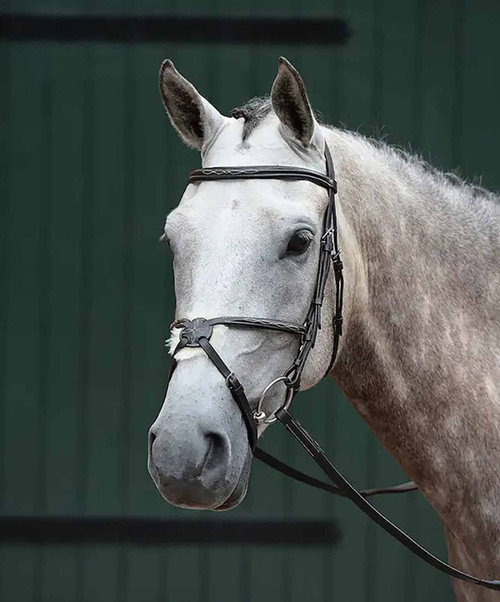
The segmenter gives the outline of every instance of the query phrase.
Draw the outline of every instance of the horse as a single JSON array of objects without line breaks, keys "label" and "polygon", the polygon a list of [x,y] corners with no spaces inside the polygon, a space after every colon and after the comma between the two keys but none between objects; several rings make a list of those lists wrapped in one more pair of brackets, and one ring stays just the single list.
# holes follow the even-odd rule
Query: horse
[{"label": "horse", "polygon": [[[200,151],[203,166],[279,165],[325,173],[324,150],[326,143],[333,154],[338,185],[337,221],[339,241],[346,276],[342,334],[335,362],[329,369],[334,333],[335,279],[330,273],[325,290],[322,327],[301,373],[301,389],[311,388],[328,373],[439,514],[447,542],[450,561],[465,572],[491,579],[500,574],[500,378],[498,213],[500,196],[441,172],[412,155],[356,133],[321,123],[314,115],[301,74],[282,57],[269,97],[253,99],[224,117],[167,59],[160,69],[160,94],[172,125],[187,145]],[[163,238],[172,249],[177,317],[253,316],[301,324],[310,305],[316,278],[326,199],[325,190],[306,180],[233,179],[189,183],[177,208],[167,216]],[[223,378],[200,347],[178,347],[180,331],[173,325],[169,347],[177,360],[161,410],[149,432],[148,470],[164,500],[181,508],[227,510],[239,504],[246,495],[252,458],[244,419]],[[292,332],[214,325],[210,342],[244,386],[249,403],[254,409],[268,383],[283,374],[297,353],[297,338]],[[454,579],[455,594],[459,602],[487,602],[500,599],[497,593]],[[267,394],[264,407],[269,417],[284,404],[284,387],[279,382]],[[259,438],[269,425],[263,420],[256,431]]]}]

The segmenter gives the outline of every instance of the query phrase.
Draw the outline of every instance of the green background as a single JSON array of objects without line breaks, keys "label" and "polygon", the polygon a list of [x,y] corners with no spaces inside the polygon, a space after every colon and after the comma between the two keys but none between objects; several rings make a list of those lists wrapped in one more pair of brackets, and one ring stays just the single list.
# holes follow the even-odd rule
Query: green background
[{"label": "green background", "polygon": [[[239,0],[187,0],[90,2],[22,0],[10,3],[10,12],[30,14],[139,14],[228,16],[344,17],[353,33],[346,45],[245,45],[182,43],[9,42],[0,39],[1,90],[0,95],[0,502],[2,515],[112,515],[200,519],[208,515],[174,509],[160,499],[146,470],[146,433],[162,402],[168,365],[162,344],[174,311],[170,258],[158,241],[165,214],[176,205],[185,185],[187,172],[200,164],[198,155],[183,146],[169,126],[157,93],[157,71],[166,56],[223,112],[271,89],[280,53],[290,59],[303,74],[312,103],[325,120],[411,148],[445,170],[457,168],[467,177],[483,176],[483,185],[499,189],[497,138],[500,122],[500,86],[498,78],[500,4],[494,0]],[[247,500],[230,514],[210,515],[212,519],[334,519],[342,531],[344,539],[333,548],[103,544],[41,545],[13,544],[0,546],[0,601],[14,602],[282,601],[452,601],[449,580],[410,555],[346,502],[296,484],[256,464]],[[298,399],[295,412],[354,483],[361,487],[394,483],[406,477],[332,383],[324,383]],[[377,506],[423,543],[444,557],[446,552],[438,518],[419,494],[377,501]],[[312,469],[302,451],[277,425],[266,438],[266,448],[302,468]]]}]

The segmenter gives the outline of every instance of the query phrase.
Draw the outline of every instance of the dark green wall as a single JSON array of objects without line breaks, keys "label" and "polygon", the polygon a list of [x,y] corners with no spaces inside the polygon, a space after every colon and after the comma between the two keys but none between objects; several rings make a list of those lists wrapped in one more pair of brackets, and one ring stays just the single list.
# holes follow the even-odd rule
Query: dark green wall
[{"label": "dark green wall", "polygon": [[[1,89],[0,94],[0,498],[2,515],[132,515],[198,519],[202,515],[174,509],[160,499],[146,471],[146,433],[162,402],[168,363],[162,345],[174,307],[169,257],[158,242],[164,216],[179,200],[188,170],[200,164],[197,154],[184,148],[167,123],[157,92],[157,71],[162,58],[169,57],[213,103],[226,112],[250,97],[269,92],[280,53],[285,55],[303,72],[312,102],[326,120],[412,148],[446,170],[458,167],[469,178],[482,175],[485,186],[499,187],[497,139],[500,124],[497,29],[500,22],[500,4],[494,0],[335,0],[243,0],[236,4],[220,0],[80,2],[11,1],[11,13],[335,16],[346,18],[353,35],[345,46],[311,45],[140,44],[29,42],[0,40]],[[449,581],[409,555],[346,503],[295,484],[261,466],[255,466],[249,496],[237,510],[212,518],[318,518],[338,521],[344,540],[335,548],[99,545],[3,545],[0,549],[0,600],[8,602],[264,601],[451,601]],[[405,477],[332,383],[325,383],[298,401],[297,414],[358,486],[393,483]],[[446,554],[437,516],[418,495],[377,502],[379,507],[427,546]],[[278,425],[266,438],[266,446],[302,468],[311,466]]]}]

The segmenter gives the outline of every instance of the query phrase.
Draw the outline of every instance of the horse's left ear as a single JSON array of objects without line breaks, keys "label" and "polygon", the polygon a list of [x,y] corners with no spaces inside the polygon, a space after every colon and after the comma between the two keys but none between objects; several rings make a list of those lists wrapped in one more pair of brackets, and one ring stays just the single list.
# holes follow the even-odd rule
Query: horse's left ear
[{"label": "horse's left ear", "polygon": [[271,98],[273,108],[280,121],[286,128],[288,133],[305,147],[310,145],[314,134],[316,123],[306,91],[304,83],[299,73],[286,58],[279,57],[278,73],[272,87]]}]

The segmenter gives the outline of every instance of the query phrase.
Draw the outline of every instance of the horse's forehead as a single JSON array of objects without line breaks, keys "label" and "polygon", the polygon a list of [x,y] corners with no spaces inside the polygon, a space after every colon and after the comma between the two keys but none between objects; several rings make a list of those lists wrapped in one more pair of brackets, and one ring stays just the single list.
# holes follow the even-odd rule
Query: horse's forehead
[{"label": "horse's forehead", "polygon": [[257,252],[258,257],[274,252],[279,245],[298,228],[307,227],[319,232],[322,223],[323,199],[317,197],[324,192],[308,182],[287,182],[259,180],[229,182],[204,182],[189,186],[185,196],[177,208],[168,216],[165,230],[168,238],[180,252],[178,258],[191,257],[190,262],[201,261],[205,268],[215,262],[218,266],[223,257],[229,257],[233,268],[242,263],[248,268],[248,258]]},{"label": "horse's forehead", "polygon": [[212,144],[204,151],[203,162],[203,167],[224,166],[233,166],[275,164],[290,164],[297,163],[298,158],[281,134],[279,128],[279,120],[274,116],[269,114],[255,129],[247,139],[243,141],[243,119],[231,119],[227,121]]},{"label": "horse's forehead", "polygon": [[256,231],[261,232],[280,228],[280,224],[297,223],[305,220],[305,223],[314,223],[321,215],[321,201],[316,198],[310,184],[306,182],[294,182],[291,187],[287,182],[268,180],[236,180],[221,182],[217,181],[199,183],[188,187],[177,209],[170,214],[168,220],[172,226],[184,232],[189,231],[193,235],[217,230],[222,233],[226,229],[225,236],[229,236],[232,232],[244,237]]}]

